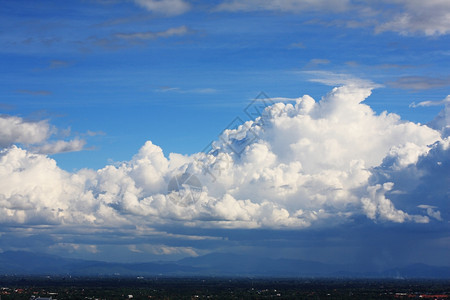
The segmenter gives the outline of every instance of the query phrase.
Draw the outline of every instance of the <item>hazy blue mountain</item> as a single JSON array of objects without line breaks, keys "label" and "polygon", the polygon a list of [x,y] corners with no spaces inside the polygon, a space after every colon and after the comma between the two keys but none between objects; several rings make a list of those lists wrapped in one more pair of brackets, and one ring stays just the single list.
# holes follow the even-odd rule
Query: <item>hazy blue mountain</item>
[{"label": "hazy blue mountain", "polygon": [[450,267],[440,267],[417,264],[399,268],[394,268],[378,272],[358,272],[358,268],[354,266],[327,264],[311,261],[288,259],[275,259],[244,255],[217,253],[196,257],[186,258],[178,261],[170,262],[124,263],[115,263],[64,258],[52,255],[19,251],[9,251],[0,254],[0,275],[62,275],[95,276],[103,275],[140,276],[160,275],[165,276],[251,276],[278,277],[338,277],[355,278],[359,277],[410,278],[450,278]]},{"label": "hazy blue mountain", "polygon": [[19,251],[17,252],[9,251],[0,254],[0,274],[40,275],[66,275],[64,274],[90,276],[119,274],[124,276],[129,275],[167,274],[181,275],[195,271],[195,268],[184,266],[179,266],[174,263],[112,263],[106,262],[64,258],[58,256],[28,252]]},{"label": "hazy blue mountain", "polygon": [[255,274],[263,276],[285,276],[289,277],[310,276],[322,276],[335,270],[337,266],[324,264],[317,262],[299,260],[283,259],[273,259],[254,256],[232,254],[214,253],[203,256],[192,258],[186,258],[179,261],[177,264],[195,266],[201,268],[206,272],[213,275],[225,274],[226,275],[253,275]]}]

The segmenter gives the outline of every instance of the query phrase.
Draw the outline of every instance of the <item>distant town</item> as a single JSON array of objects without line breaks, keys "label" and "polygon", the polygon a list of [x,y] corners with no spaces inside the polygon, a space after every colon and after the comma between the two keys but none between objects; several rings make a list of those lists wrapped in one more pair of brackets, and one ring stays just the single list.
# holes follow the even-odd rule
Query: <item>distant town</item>
[{"label": "distant town", "polygon": [[0,299],[52,300],[75,299],[216,299],[438,299],[450,299],[450,280],[437,280],[347,279],[315,279],[311,278],[293,279],[249,278],[218,278],[206,277],[202,278],[140,277],[76,277],[61,277],[39,276],[32,277],[14,276],[2,276],[0,280],[1,291]]}]

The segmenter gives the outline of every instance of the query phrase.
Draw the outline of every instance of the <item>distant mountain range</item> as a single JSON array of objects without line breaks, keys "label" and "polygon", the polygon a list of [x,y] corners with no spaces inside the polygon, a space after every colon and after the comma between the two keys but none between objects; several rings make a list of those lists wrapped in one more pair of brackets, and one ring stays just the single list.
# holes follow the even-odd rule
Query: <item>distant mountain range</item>
[{"label": "distant mountain range", "polygon": [[274,259],[243,255],[215,253],[197,257],[187,258],[172,262],[126,263],[115,263],[64,258],[52,255],[20,251],[9,251],[0,253],[0,275],[61,275],[84,276],[165,276],[213,276],[250,277],[254,276],[269,277],[301,277],[366,278],[419,278],[450,279],[450,268],[416,264],[404,267],[374,272],[358,272],[356,266],[326,264],[318,262],[287,259]]}]

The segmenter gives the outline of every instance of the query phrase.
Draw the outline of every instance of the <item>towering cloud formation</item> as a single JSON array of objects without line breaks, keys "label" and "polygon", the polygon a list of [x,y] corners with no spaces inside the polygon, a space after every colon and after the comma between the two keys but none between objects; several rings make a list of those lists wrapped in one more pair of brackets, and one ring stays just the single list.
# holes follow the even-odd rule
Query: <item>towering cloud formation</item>
[{"label": "towering cloud formation", "polygon": [[[401,120],[399,116],[384,112],[378,115],[368,106],[362,103],[371,93],[371,88],[348,85],[334,89],[318,102],[306,95],[291,104],[277,103],[266,108],[261,116],[234,129],[224,131],[209,153],[199,153],[189,156],[172,153],[167,158],[159,147],[148,141],[130,161],[98,170],[83,170],[76,173],[69,173],[58,168],[55,161],[44,155],[31,153],[16,146],[7,147],[0,152],[0,222],[4,224],[46,224],[104,226],[108,227],[133,226],[150,226],[154,224],[176,223],[191,226],[230,228],[304,228],[314,226],[326,226],[353,221],[362,215],[373,221],[427,223],[448,220],[447,212],[441,210],[448,202],[450,140],[439,129]],[[441,124],[446,118],[439,118],[439,122],[433,122],[446,128],[449,124]]]}]

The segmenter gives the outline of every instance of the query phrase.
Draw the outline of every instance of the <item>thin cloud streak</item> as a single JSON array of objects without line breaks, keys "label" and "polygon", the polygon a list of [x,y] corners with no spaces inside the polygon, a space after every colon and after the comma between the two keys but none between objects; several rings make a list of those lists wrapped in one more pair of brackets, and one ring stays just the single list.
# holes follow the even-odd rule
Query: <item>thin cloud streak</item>
[{"label": "thin cloud streak", "polygon": [[154,32],[149,31],[145,32],[125,33],[119,33],[115,34],[115,37],[122,39],[131,39],[146,40],[160,38],[166,38],[174,36],[182,36],[188,34],[190,31],[187,27],[183,25],[183,26],[172,28],[170,28],[164,31]]},{"label": "thin cloud streak", "polygon": [[450,95],[447,96],[447,97],[440,101],[433,101],[427,100],[429,101],[423,101],[416,104],[416,103],[413,102],[408,106],[414,108],[418,107],[438,106],[450,104]]},{"label": "thin cloud streak", "polygon": [[178,15],[183,14],[190,10],[191,6],[190,6],[189,2],[182,0],[134,0],[135,3],[140,6],[151,12],[152,12],[169,16],[174,16]]},{"label": "thin cloud streak", "polygon": [[424,76],[404,76],[392,81],[387,82],[387,84],[393,87],[398,88],[410,90],[424,90],[443,87],[450,85],[450,79],[446,78],[436,78]]},{"label": "thin cloud streak", "polygon": [[14,91],[17,93],[26,94],[34,96],[48,96],[52,94],[52,92],[51,91],[43,90],[33,90],[22,89]]}]

